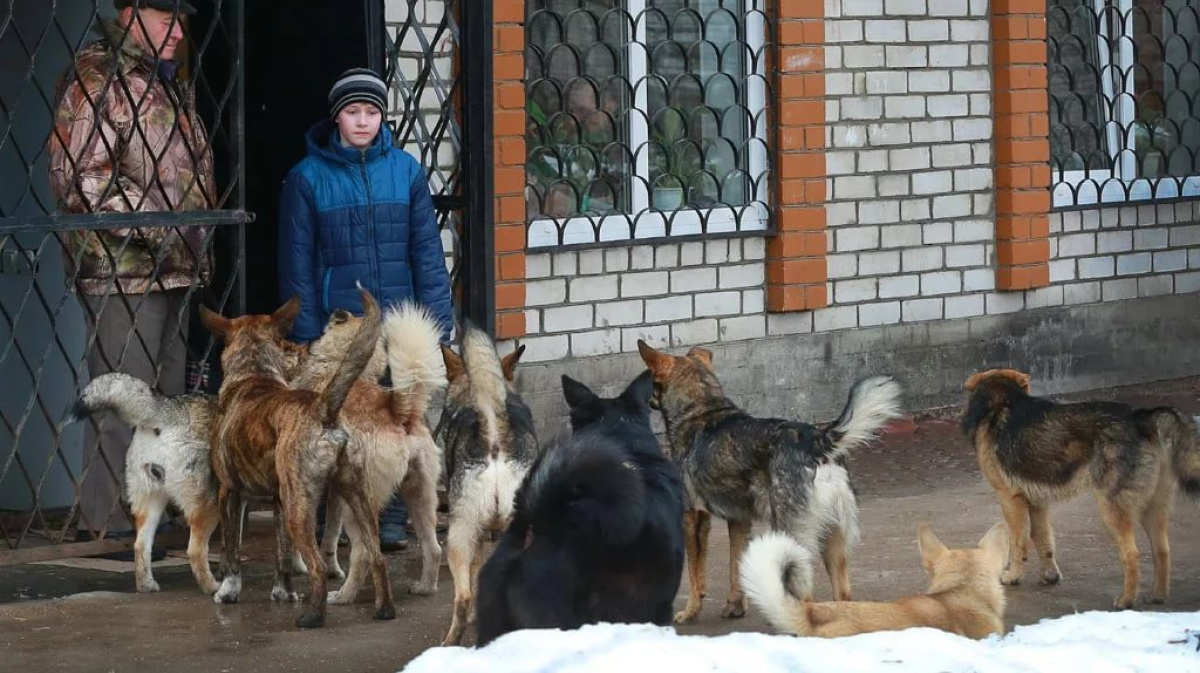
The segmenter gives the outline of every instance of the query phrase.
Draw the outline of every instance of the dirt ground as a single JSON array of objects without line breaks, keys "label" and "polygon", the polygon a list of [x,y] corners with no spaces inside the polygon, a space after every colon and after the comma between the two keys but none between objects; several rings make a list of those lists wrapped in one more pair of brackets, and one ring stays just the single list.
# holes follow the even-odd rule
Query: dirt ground
[{"label": "dirt ground", "polygon": [[[372,621],[369,601],[352,607],[331,607],[326,628],[302,632],[291,624],[299,608],[270,602],[270,521],[255,520],[247,545],[248,575],[240,605],[217,606],[197,591],[186,566],[155,570],[163,592],[151,595],[135,595],[132,575],[47,565],[30,565],[0,568],[0,670],[73,672],[153,670],[194,671],[394,671],[440,641],[451,615],[452,582],[443,566],[438,592],[421,598],[398,592],[399,619],[389,622]],[[957,429],[952,410],[923,414],[853,457],[852,470],[860,495],[863,542],[852,551],[850,566],[855,599],[887,600],[924,590],[925,579],[915,547],[917,523],[926,520],[950,547],[972,545],[1001,515],[995,498],[980,477],[972,454]],[[1114,549],[1089,497],[1083,497],[1052,510],[1064,580],[1056,587],[1042,587],[1035,583],[1036,562],[1027,569],[1026,582],[1009,590],[1008,624],[1018,625],[1084,610],[1107,609],[1122,580]],[[1200,611],[1200,517],[1195,503],[1179,501],[1172,521],[1173,581],[1170,601],[1159,610]],[[767,631],[766,624],[753,608],[745,619],[727,621],[719,616],[728,588],[728,542],[723,526],[715,525],[710,556],[709,593],[699,623],[680,628],[680,633],[714,635],[740,631]],[[1187,379],[1073,396],[1092,399],[1118,399],[1141,405],[1173,404],[1191,413],[1200,412],[1200,379]],[[389,556],[395,584],[403,588],[418,576],[420,552],[412,548]],[[1144,589],[1148,587],[1150,567],[1144,536],[1140,536]],[[817,598],[830,595],[823,572],[818,571]],[[687,592],[685,578],[678,605]]]}]

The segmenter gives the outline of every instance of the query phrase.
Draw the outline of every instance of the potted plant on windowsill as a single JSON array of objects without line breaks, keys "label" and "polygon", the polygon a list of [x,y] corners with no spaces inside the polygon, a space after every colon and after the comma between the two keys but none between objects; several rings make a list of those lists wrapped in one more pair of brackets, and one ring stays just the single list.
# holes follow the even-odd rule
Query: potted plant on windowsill
[{"label": "potted plant on windowsill", "polygon": [[1153,179],[1167,175],[1169,171],[1168,161],[1175,144],[1175,137],[1164,118],[1151,121],[1134,121],[1134,150],[1139,162],[1138,177]]},{"label": "potted plant on windowsill", "polygon": [[685,123],[681,112],[673,108],[661,110],[658,118],[652,125],[652,141],[657,151],[649,151],[650,164],[651,204],[652,209],[660,211],[669,211],[681,209],[686,203],[687,176],[682,174],[683,164],[681,152],[676,143],[685,138]]}]

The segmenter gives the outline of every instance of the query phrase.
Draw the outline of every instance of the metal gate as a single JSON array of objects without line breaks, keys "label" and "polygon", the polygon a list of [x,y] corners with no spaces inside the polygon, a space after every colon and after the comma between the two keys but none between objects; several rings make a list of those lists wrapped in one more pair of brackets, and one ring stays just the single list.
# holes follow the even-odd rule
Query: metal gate
[{"label": "metal gate", "polygon": [[[95,0],[16,0],[0,8],[0,206],[0,490],[0,565],[128,549],[132,540],[105,538],[109,531],[128,528],[128,506],[121,491],[125,436],[119,421],[105,413],[98,422],[64,423],[83,388],[98,371],[122,368],[170,393],[218,387],[217,347],[195,318],[198,304],[236,315],[247,305],[245,226],[255,218],[246,210],[244,115],[244,0],[214,0],[196,4],[200,12],[185,22],[176,84],[164,85],[171,138],[190,124],[196,131],[179,155],[164,150],[163,141],[134,121],[128,128],[109,128],[98,122],[97,106],[116,105],[135,121],[150,97],[128,82],[139,74],[120,66],[121,75],[89,83],[73,64],[95,41],[103,21]],[[391,80],[394,97],[389,115],[398,142],[428,167],[461,316],[491,328],[490,193],[490,2],[452,0],[366,0],[369,51]],[[143,190],[111,179],[105,163],[124,162],[162,182],[163,161],[182,161],[185,170],[171,169],[173,176],[190,183]],[[201,167],[212,160],[212,188],[204,184]],[[158,362],[147,371],[136,371],[138,361]]]}]

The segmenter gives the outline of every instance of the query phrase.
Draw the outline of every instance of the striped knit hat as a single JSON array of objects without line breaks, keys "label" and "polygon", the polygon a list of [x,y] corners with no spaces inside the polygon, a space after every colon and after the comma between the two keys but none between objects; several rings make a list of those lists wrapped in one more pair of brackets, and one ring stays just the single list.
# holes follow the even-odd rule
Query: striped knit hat
[{"label": "striped knit hat", "polygon": [[366,102],[375,105],[382,112],[386,111],[387,88],[385,83],[373,70],[366,68],[353,68],[342,73],[331,89],[328,95],[331,117],[336,117],[343,108],[352,103],[359,102]]}]

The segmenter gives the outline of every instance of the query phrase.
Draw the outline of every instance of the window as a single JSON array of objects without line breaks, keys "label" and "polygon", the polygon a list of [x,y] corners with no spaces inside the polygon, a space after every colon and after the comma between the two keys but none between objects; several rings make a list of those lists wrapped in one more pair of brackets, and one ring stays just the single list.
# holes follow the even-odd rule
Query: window
[{"label": "window", "polygon": [[1200,3],[1195,0],[1051,0],[1048,11],[1050,122],[1054,206],[1063,206],[1200,196]]},{"label": "window", "polygon": [[768,25],[761,0],[530,0],[527,4],[527,41],[526,64],[527,129],[526,198],[530,248],[766,229],[768,219],[767,86],[766,39]]}]

